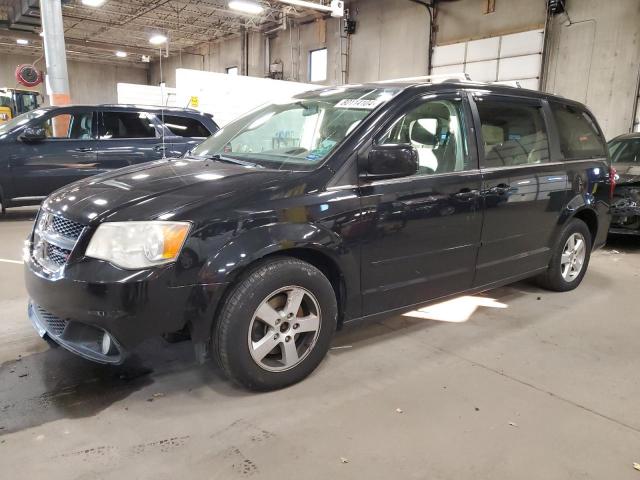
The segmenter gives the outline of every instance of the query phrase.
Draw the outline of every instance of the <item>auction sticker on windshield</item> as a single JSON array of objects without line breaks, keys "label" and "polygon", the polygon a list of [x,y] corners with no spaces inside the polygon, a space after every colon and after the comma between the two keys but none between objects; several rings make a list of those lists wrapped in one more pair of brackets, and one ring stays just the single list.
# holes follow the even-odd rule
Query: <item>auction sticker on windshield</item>
[{"label": "auction sticker on windshield", "polygon": [[384,103],[379,99],[343,99],[335,105],[335,108],[354,109],[363,109],[372,110],[382,103]]}]

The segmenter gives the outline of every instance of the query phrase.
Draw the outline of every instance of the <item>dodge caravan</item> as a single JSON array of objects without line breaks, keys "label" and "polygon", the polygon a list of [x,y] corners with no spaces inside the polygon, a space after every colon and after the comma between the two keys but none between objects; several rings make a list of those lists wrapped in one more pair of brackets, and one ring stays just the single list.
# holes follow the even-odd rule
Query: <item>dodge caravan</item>
[{"label": "dodge caravan", "polygon": [[159,160],[102,174],[68,185],[51,194],[43,204],[24,250],[29,317],[40,335],[89,360],[117,365],[145,338],[188,331],[198,359],[215,358],[229,378],[252,390],[279,389],[305,378],[322,362],[337,327],[359,318],[381,318],[464,293],[479,292],[530,277],[552,291],[576,289],[586,273],[591,252],[604,244],[610,224],[610,200],[613,187],[605,141],[594,117],[582,104],[524,89],[460,82],[436,84],[375,84],[323,89],[267,105],[229,124],[182,158]]}]

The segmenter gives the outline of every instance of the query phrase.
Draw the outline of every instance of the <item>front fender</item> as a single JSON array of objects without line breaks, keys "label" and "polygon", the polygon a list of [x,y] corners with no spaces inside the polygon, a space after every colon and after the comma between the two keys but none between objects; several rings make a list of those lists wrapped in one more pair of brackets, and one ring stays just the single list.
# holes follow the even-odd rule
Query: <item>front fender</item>
[{"label": "front fender", "polygon": [[[278,223],[254,228],[235,236],[207,261],[200,273],[200,278],[209,278],[213,284],[231,286],[248,266],[269,255],[280,253],[307,251],[330,260],[339,271],[342,278],[342,284],[345,289],[343,303],[346,316],[358,316],[360,308],[359,289],[360,281],[356,250],[349,247],[340,235],[320,224],[308,223]],[[195,342],[207,341],[211,334],[217,313],[226,295],[226,291],[222,296],[215,299],[217,304],[210,307],[209,311],[213,313],[205,317],[201,317],[198,325],[193,325],[192,337]]]},{"label": "front fender", "polygon": [[345,245],[343,239],[336,233],[317,224],[305,223],[280,223],[259,227],[245,232],[235,237],[221,248],[205,266],[206,270],[200,274],[212,279],[216,283],[231,283],[250,264],[268,255],[293,249],[306,249],[315,251],[328,257],[336,264],[347,270],[356,270],[355,257]]}]

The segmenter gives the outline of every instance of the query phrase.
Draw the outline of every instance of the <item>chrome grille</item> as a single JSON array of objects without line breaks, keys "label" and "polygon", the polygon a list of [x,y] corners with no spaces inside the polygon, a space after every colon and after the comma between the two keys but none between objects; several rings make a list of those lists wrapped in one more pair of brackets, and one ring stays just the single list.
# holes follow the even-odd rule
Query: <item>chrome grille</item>
[{"label": "chrome grille", "polygon": [[56,336],[60,336],[64,331],[69,321],[56,316],[40,307],[40,306],[35,305],[36,310],[37,309],[39,318],[45,323],[46,323],[45,327],[49,333]]},{"label": "chrome grille", "polygon": [[60,266],[66,263],[66,262],[71,251],[60,248],[52,244],[46,244],[46,255],[49,260],[55,264]]},{"label": "chrome grille", "polygon": [[71,253],[85,226],[81,224],[51,213],[42,209],[37,218],[33,236],[32,255],[35,261],[48,270],[52,272],[56,272],[60,271],[67,261]]},{"label": "chrome grille", "polygon": [[60,235],[77,240],[79,237],[84,227],[83,225],[64,218],[57,216],[52,216],[51,223],[51,229]]}]

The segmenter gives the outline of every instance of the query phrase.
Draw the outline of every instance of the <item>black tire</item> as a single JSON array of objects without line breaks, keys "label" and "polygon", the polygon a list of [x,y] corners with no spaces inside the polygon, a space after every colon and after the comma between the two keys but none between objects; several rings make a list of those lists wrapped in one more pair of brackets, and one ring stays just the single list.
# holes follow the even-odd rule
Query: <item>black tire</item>
[{"label": "black tire", "polygon": [[[582,220],[574,218],[568,222],[564,228],[554,249],[548,268],[546,272],[537,277],[537,281],[540,286],[549,290],[560,292],[564,292],[572,290],[578,287],[582,281],[588,269],[592,246],[591,232],[587,226]],[[562,274],[562,264],[561,260],[565,247],[569,238],[576,233],[581,235],[585,240],[585,258],[580,273],[573,279],[569,281],[564,278]]]},{"label": "black tire", "polygon": [[[331,284],[321,271],[306,262],[291,257],[276,257],[257,265],[241,278],[228,294],[220,312],[212,337],[212,349],[226,375],[232,380],[249,389],[261,391],[275,390],[297,383],[312,373],[325,357],[336,329],[337,319],[337,303],[335,293]],[[287,370],[274,372],[267,370],[258,364],[251,355],[249,344],[249,331],[258,308],[273,293],[290,286],[301,287],[312,294],[320,310],[318,314],[320,327],[313,344],[299,363]],[[281,356],[284,360],[284,349]]]}]

